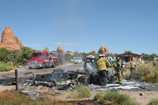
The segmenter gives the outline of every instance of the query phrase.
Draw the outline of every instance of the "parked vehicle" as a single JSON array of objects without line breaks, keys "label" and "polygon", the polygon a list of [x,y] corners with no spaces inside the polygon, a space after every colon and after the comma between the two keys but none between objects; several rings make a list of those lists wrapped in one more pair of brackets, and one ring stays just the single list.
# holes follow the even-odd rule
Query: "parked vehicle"
[{"label": "parked vehicle", "polygon": [[34,52],[30,61],[28,61],[28,64],[29,68],[40,68],[51,67],[55,67],[57,64],[57,55],[52,53],[46,52],[41,52],[43,51],[39,52],[35,51],[37,52]]},{"label": "parked vehicle", "polygon": [[82,58],[80,57],[76,58],[75,58],[74,62],[75,64],[79,64],[82,63]]}]

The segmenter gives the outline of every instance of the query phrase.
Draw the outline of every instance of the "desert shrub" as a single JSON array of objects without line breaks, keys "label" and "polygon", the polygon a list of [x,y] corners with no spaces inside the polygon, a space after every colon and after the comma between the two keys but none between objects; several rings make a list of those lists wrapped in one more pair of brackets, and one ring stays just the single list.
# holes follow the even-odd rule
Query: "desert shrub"
[{"label": "desert shrub", "polygon": [[97,101],[101,99],[103,96],[103,94],[99,93],[100,94],[96,94],[96,97],[95,95],[94,100],[98,100]]},{"label": "desert shrub", "polygon": [[129,73],[125,73],[127,74],[123,75],[123,78],[127,80],[131,79],[129,78],[130,74]]},{"label": "desert shrub", "polygon": [[110,103],[108,104],[117,105],[137,105],[139,104],[135,102],[135,100],[129,98],[129,96],[122,94],[117,93],[119,92],[107,92],[105,95],[97,94],[95,98],[98,100],[100,100],[98,101],[102,104]]},{"label": "desert shrub", "polygon": [[137,63],[136,71],[143,72],[145,72],[145,74],[152,73],[155,71],[153,67],[152,63],[148,63],[146,64],[138,62]]},{"label": "desert shrub", "polygon": [[125,64],[125,68],[123,68],[127,70],[128,69],[129,71],[130,67],[130,62],[128,62]]},{"label": "desert shrub", "polygon": [[132,75],[129,77],[126,76],[125,78],[128,79],[134,79],[140,81],[152,82],[153,83],[157,82],[158,80],[157,76],[158,74],[155,70],[155,69],[152,64],[151,62],[146,64],[139,62],[137,62],[137,66],[135,71],[133,71]]},{"label": "desert shrub", "polygon": [[13,67],[9,67],[9,70],[13,70]]},{"label": "desert shrub", "polygon": [[18,63],[14,63],[14,65],[13,63],[14,67],[17,67],[18,69],[19,65]]},{"label": "desert shrub", "polygon": [[91,92],[89,88],[86,86],[81,84],[76,86],[75,86],[74,90],[70,91],[68,91],[68,94],[70,98],[87,98],[91,96]]},{"label": "desert shrub", "polygon": [[8,66],[1,65],[0,68],[0,72],[9,71],[13,69],[10,67],[6,67]]},{"label": "desert shrub", "polygon": [[155,68],[155,72],[158,73],[158,64],[157,62],[155,66],[152,66]]},{"label": "desert shrub", "polygon": [[148,105],[158,105],[158,99],[154,99],[150,101]]},{"label": "desert shrub", "polygon": [[0,66],[0,70],[1,72],[6,71],[9,69],[5,66]]},{"label": "desert shrub", "polygon": [[140,81],[145,81],[145,72],[142,72],[137,71],[133,72],[132,76],[130,76],[130,79],[134,79]]}]

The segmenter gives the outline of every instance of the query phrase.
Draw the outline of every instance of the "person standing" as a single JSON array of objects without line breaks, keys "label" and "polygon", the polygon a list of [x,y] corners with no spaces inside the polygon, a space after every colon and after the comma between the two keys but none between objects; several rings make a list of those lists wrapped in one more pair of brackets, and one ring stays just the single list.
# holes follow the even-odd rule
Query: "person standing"
[{"label": "person standing", "polygon": [[100,54],[99,56],[99,60],[97,62],[98,71],[100,71],[98,73],[100,77],[100,85],[106,86],[107,82],[108,81],[106,81],[108,77],[107,76],[107,69],[110,65],[109,61],[105,58],[104,59],[105,55],[104,54]]},{"label": "person standing", "polygon": [[118,56],[117,60],[117,64],[115,65],[117,65],[116,70],[117,68],[118,78],[118,83],[121,84],[123,83],[123,62],[122,61]]},{"label": "person standing", "polygon": [[130,79],[135,71],[136,67],[136,63],[132,61],[130,61]]}]

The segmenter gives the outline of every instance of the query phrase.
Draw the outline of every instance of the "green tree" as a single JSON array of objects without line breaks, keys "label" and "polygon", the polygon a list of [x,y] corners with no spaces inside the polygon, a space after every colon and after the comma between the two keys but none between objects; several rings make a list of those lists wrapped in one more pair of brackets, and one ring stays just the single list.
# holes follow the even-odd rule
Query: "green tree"
[{"label": "green tree", "polygon": [[125,51],[125,53],[128,52],[132,53],[132,51]]},{"label": "green tree", "polygon": [[30,60],[32,56],[33,51],[34,53],[35,51],[36,50],[26,47],[24,47],[20,50],[13,50],[15,51],[4,49],[6,48],[1,48],[0,51],[0,61],[2,61],[6,63],[10,61],[11,62],[18,64],[22,64],[22,65],[27,63],[29,59]]},{"label": "green tree", "polygon": [[80,57],[80,53],[77,51],[74,52],[74,57]]},{"label": "green tree", "polygon": [[0,50],[0,61],[6,62],[5,63],[9,61],[8,56],[9,58],[8,53],[10,51],[6,50],[8,49],[2,48]]},{"label": "green tree", "polygon": [[151,54],[151,58],[153,61],[156,56],[157,58],[157,54]]},{"label": "green tree", "polygon": [[27,47],[23,47],[22,50],[23,51],[22,54],[25,59],[30,60],[32,56],[32,53],[36,51],[35,50]]},{"label": "green tree", "polygon": [[157,56],[157,54],[150,54],[152,55],[148,54],[142,53],[143,59],[149,61],[153,61],[155,56],[156,58]]},{"label": "green tree", "polygon": [[14,50],[16,51],[11,51],[11,49],[8,53],[8,60],[9,58],[10,62],[14,62],[16,57],[16,52],[18,51]]},{"label": "green tree", "polygon": [[71,51],[66,51],[69,52],[71,53]]},{"label": "green tree", "polygon": [[59,50],[57,51],[58,59],[58,64],[63,64],[64,62],[64,56],[63,51]]},{"label": "green tree", "polygon": [[65,54],[65,60],[66,62],[70,62],[72,58],[73,57],[69,54]]}]

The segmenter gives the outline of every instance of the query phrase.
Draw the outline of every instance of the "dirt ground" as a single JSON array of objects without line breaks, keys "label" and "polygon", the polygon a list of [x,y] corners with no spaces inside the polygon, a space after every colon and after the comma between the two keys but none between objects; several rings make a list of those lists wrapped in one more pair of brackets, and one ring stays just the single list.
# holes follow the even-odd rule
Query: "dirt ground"
[{"label": "dirt ground", "polygon": [[151,100],[155,98],[158,99],[158,91],[134,91],[123,90],[119,91],[119,93],[124,94],[126,94],[130,96],[130,98],[132,98],[136,100],[136,102],[140,103],[140,105],[147,105]]},{"label": "dirt ground", "polygon": [[[83,99],[77,100],[79,99],[72,99],[68,98],[68,96],[67,92],[61,92],[52,88],[45,87],[41,86],[40,86],[38,87],[36,88],[38,89],[33,89],[33,91],[39,92],[50,98],[54,99],[53,100],[55,99],[59,101],[63,101],[67,100],[69,103],[69,101],[81,104],[82,101],[84,104],[86,103],[91,103],[91,104],[93,103],[95,105],[99,104],[97,103],[93,100],[96,94],[100,92],[103,92],[101,91],[90,91],[92,92],[92,96],[89,98]],[[141,104],[139,105],[147,105],[150,101],[151,100],[155,98],[157,98],[158,100],[158,91],[137,91],[121,90],[117,92],[119,92],[119,93],[128,95],[129,97],[130,95],[130,98],[134,99],[139,103]],[[15,85],[9,86],[4,86],[0,85],[0,93],[4,91],[15,90],[15,88],[16,90]],[[25,88],[25,89],[21,87],[18,89],[22,90],[20,89],[25,90],[30,90],[30,88]],[[55,95],[52,95],[52,91],[53,93]],[[86,104],[87,105],[89,104]]]}]

